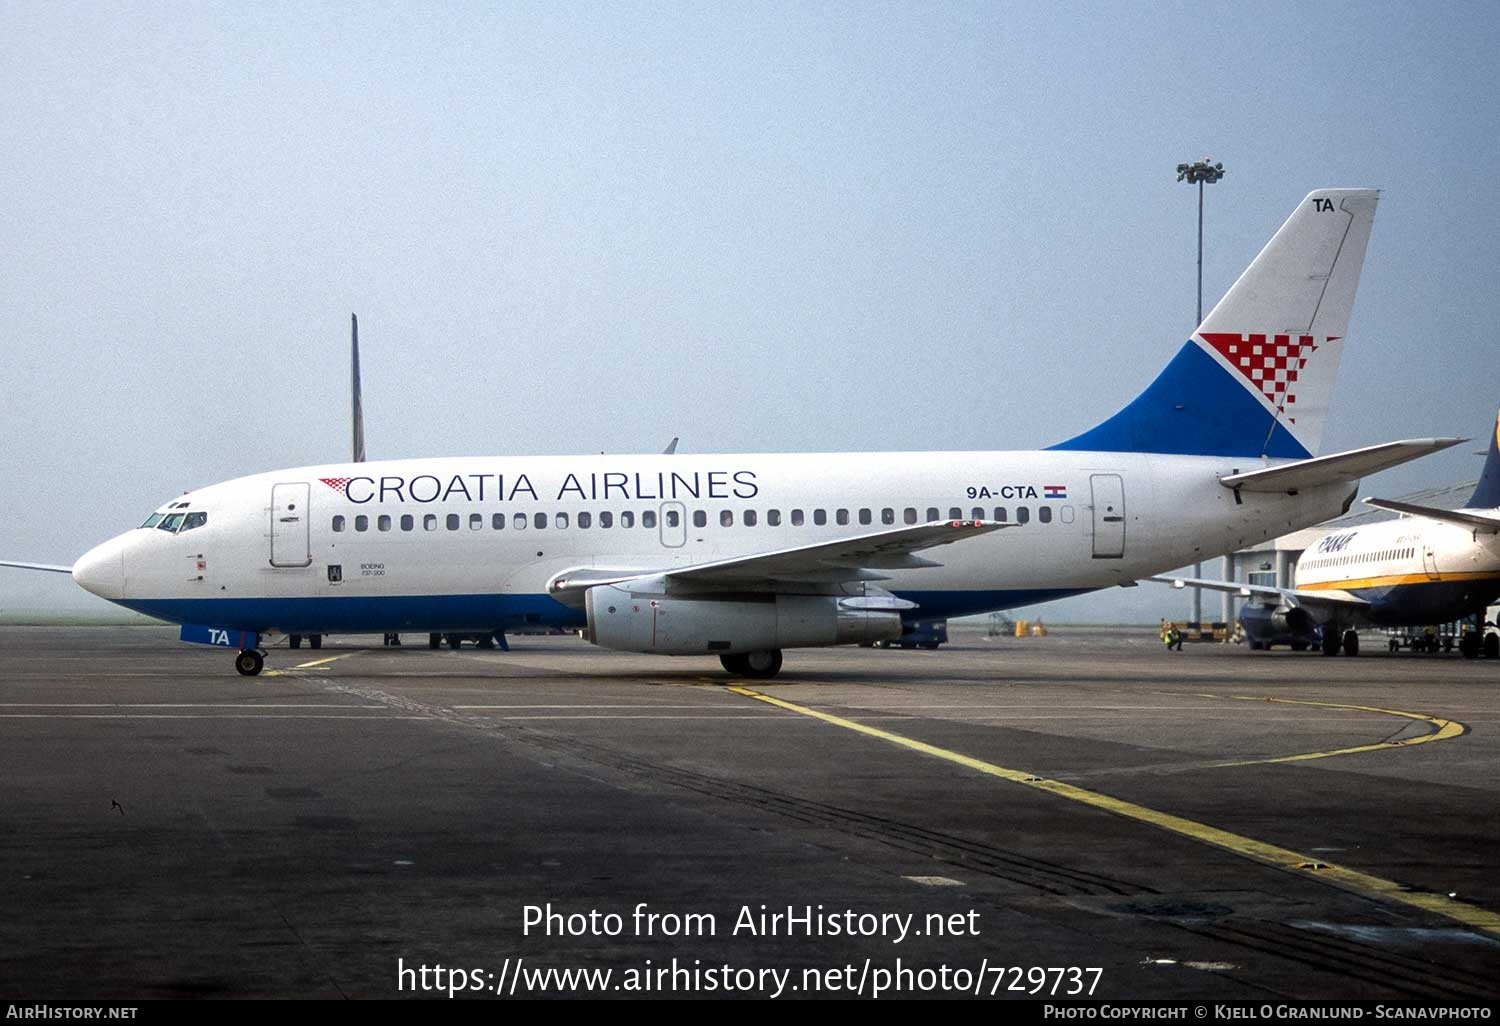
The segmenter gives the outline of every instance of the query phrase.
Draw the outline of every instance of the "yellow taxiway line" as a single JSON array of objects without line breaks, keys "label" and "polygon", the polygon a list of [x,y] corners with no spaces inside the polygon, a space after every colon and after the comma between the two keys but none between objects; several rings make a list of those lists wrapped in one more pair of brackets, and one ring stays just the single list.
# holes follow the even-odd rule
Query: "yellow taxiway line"
[{"label": "yellow taxiway line", "polygon": [[338,655],[322,658],[280,670],[271,670],[263,672],[260,676],[268,677],[285,675],[297,671],[317,667],[358,654],[357,652],[349,652]]},{"label": "yellow taxiway line", "polygon": [[1397,882],[1322,862],[1301,853],[1079,787],[1002,766],[738,686],[731,686],[728,691],[959,765],[987,775],[1043,791],[1198,841],[1277,868],[1315,871],[1318,879],[1357,893],[1411,906],[1489,933],[1500,935],[1500,914],[1438,894],[1413,891]]},{"label": "yellow taxiway line", "polygon": [[1248,696],[1223,696],[1199,693],[1196,697],[1307,706],[1376,713],[1431,724],[1436,730],[1417,737],[1392,741],[1384,741],[1348,748],[1259,759],[1213,763],[1210,768],[1217,768],[1308,761],[1366,752],[1413,746],[1434,741],[1448,740],[1463,735],[1468,729],[1466,725],[1458,721],[1412,712],[1348,704]]}]

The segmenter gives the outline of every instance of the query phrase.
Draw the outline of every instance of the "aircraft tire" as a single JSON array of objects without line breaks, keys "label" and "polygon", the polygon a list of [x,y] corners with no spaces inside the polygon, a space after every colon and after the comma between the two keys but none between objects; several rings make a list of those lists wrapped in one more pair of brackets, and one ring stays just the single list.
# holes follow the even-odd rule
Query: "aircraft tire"
[{"label": "aircraft tire", "polygon": [[321,649],[322,645],[322,634],[314,634],[309,636],[309,644],[312,649]]},{"label": "aircraft tire", "polygon": [[1324,656],[1334,656],[1338,655],[1342,647],[1342,640],[1338,631],[1334,630],[1325,629],[1321,646]]},{"label": "aircraft tire", "polygon": [[440,648],[442,641],[442,635],[435,633],[429,633],[428,643],[429,649],[436,649]]},{"label": "aircraft tire", "polygon": [[1343,641],[1343,650],[1345,655],[1349,657],[1354,657],[1358,656],[1359,650],[1359,641],[1357,633],[1352,630],[1344,632]]},{"label": "aircraft tire", "polygon": [[461,648],[463,639],[462,635],[458,634],[448,634],[447,639],[450,648],[456,651]]},{"label": "aircraft tire", "polygon": [[923,648],[930,651],[934,651],[938,649],[941,643],[937,642],[928,642],[923,644]]},{"label": "aircraft tire", "polygon": [[1481,645],[1479,637],[1476,633],[1471,631],[1463,633],[1458,645],[1461,655],[1467,659],[1475,659],[1480,655]]},{"label": "aircraft tire", "polygon": [[1500,635],[1492,634],[1487,634],[1484,640],[1483,649],[1486,658],[1493,659],[1500,658]]},{"label": "aircraft tire", "polygon": [[745,675],[757,679],[770,679],[778,674],[783,664],[782,651],[775,649],[747,653],[744,657],[745,663]]},{"label": "aircraft tire", "polygon": [[748,676],[747,657],[741,653],[722,654],[720,658],[721,664],[726,671],[732,675],[739,676]]},{"label": "aircraft tire", "polygon": [[496,646],[493,636],[487,635],[479,640],[477,644],[480,649],[493,650]]},{"label": "aircraft tire", "polygon": [[243,676],[255,676],[261,673],[264,665],[264,657],[260,652],[253,650],[240,651],[235,660],[235,667],[238,673]]},{"label": "aircraft tire", "polygon": [[302,641],[302,636],[297,634],[288,635],[289,648],[294,649],[300,649]]}]

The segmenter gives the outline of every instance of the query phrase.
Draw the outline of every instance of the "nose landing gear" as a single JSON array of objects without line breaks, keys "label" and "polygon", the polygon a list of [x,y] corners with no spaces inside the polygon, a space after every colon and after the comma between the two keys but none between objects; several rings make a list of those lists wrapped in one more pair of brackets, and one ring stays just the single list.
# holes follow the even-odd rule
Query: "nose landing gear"
[{"label": "nose landing gear", "polygon": [[243,676],[255,676],[261,673],[264,665],[264,654],[256,650],[246,650],[239,652],[235,660],[235,667],[238,673]]}]

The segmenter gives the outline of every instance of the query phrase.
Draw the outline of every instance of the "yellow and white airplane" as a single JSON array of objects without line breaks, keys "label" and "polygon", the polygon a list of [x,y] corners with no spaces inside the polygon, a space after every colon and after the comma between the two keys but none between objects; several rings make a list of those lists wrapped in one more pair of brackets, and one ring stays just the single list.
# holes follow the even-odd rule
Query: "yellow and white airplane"
[{"label": "yellow and white airplane", "polygon": [[[1498,415],[1484,467],[1473,494],[1461,509],[1451,511],[1390,500],[1367,498],[1365,504],[1403,514],[1399,519],[1329,532],[1300,556],[1295,567],[1293,588],[1283,589],[1266,586],[1165,577],[1152,578],[1181,587],[1195,587],[1235,593],[1250,599],[1279,631],[1308,635],[1314,626],[1321,626],[1324,653],[1358,655],[1357,626],[1388,627],[1445,623],[1478,614],[1482,623],[1486,608],[1500,598],[1500,419]],[[1500,635],[1464,634],[1459,646],[1465,655],[1500,658]]]},{"label": "yellow and white airplane", "polygon": [[1082,434],[1040,451],[437,458],[344,463],[276,470],[192,490],[159,506],[141,525],[90,550],[65,572],[93,594],[182,626],[181,638],[235,650],[239,673],[261,672],[263,638],[277,634],[502,631],[536,625],[586,627],[589,640],[608,649],[717,657],[730,673],[765,678],[779,672],[783,649],[899,638],[905,624],[1025,605],[1121,584],[1329,519],[1348,509],[1360,477],[1454,444],[1459,439],[1414,439],[1318,456],[1378,196],[1373,189],[1319,189],[1308,195],[1152,384],[1123,410]]}]

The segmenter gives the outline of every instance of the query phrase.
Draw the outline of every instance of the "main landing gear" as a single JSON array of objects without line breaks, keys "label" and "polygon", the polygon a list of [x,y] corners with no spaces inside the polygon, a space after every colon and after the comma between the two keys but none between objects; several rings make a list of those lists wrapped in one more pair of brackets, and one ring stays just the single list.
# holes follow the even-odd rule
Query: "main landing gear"
[{"label": "main landing gear", "polygon": [[1357,632],[1351,629],[1340,632],[1335,625],[1324,625],[1322,647],[1323,654],[1330,656],[1338,655],[1342,649],[1344,655],[1351,657],[1357,656],[1359,652],[1359,640]]},{"label": "main landing gear", "polygon": [[731,674],[756,679],[768,679],[774,677],[780,670],[783,664],[783,658],[780,650],[774,649],[747,653],[724,654],[720,657],[723,668]]},{"label": "main landing gear", "polygon": [[235,660],[235,668],[241,676],[255,676],[261,673],[264,665],[264,654],[255,650],[240,651]]}]

